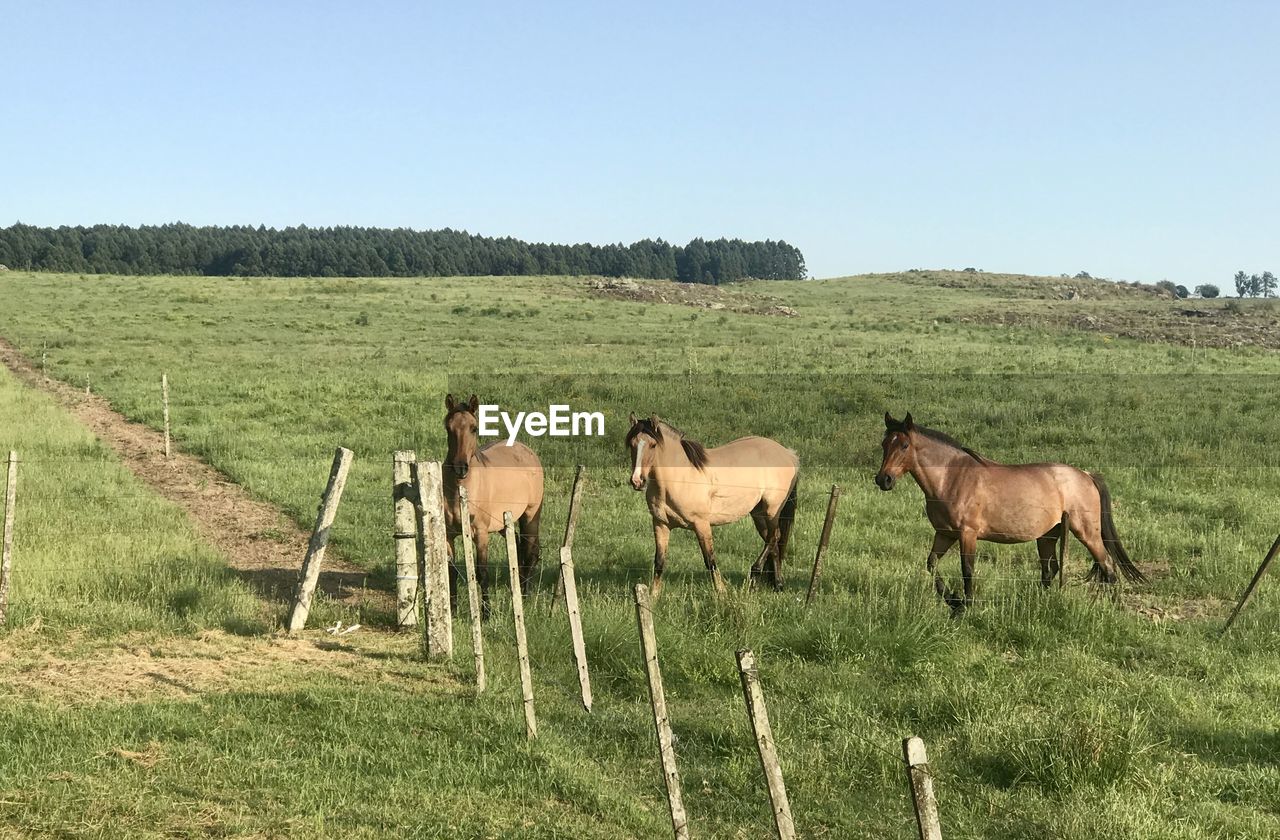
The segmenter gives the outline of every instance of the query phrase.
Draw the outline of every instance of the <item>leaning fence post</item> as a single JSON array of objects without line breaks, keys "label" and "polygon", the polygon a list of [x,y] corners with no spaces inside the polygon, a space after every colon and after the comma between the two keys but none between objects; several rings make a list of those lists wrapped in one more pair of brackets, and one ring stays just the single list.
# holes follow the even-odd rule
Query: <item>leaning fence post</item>
[{"label": "leaning fence post", "polygon": [[171,458],[170,412],[169,409],[169,388],[168,384],[167,373],[162,373],[162,399],[164,434],[164,454],[166,459]]},{"label": "leaning fence post", "polygon": [[452,623],[447,532],[445,518],[441,464],[437,461],[418,462],[414,464],[413,473],[417,487],[423,542],[424,561],[420,566],[425,570],[423,579],[426,655],[432,659],[451,659],[453,652]]},{"label": "leaning fence post", "polygon": [[794,840],[796,833],[766,706],[754,654],[750,649],[737,650],[737,658],[744,697],[769,795],[775,827],[780,840]]},{"label": "leaning fence post", "polygon": [[529,739],[536,739],[537,733],[531,673],[524,619],[523,600],[514,523],[511,511],[505,511],[503,516],[512,599],[513,618],[515,626],[515,630],[526,732]]},{"label": "leaning fence post", "polygon": [[1250,599],[1256,587],[1272,562],[1280,552],[1280,536],[1278,536],[1259,567],[1234,608],[1219,635],[1225,634],[1233,624],[1242,609]]},{"label": "leaning fence post", "polygon": [[685,840],[689,837],[688,822],[682,799],[679,774],[673,745],[674,741],[668,715],[659,664],[657,658],[656,641],[649,590],[645,584],[636,584],[634,590],[635,604],[652,708],[669,808],[675,837],[679,840]]},{"label": "leaning fence post", "polygon": [[395,451],[393,458],[393,484],[392,491],[394,522],[393,527],[393,537],[396,577],[397,611],[397,626],[403,629],[417,624],[416,604],[418,583],[416,560],[416,528],[414,518],[412,466],[416,461],[416,454],[412,451]]},{"label": "leaning fence post", "polygon": [[811,576],[805,602],[806,608],[810,604],[814,596],[821,571],[821,564],[827,550],[833,526],[838,500],[841,492],[839,485],[833,484],[831,489],[829,501],[825,518],[814,560]]},{"label": "leaning fence post", "polygon": [[475,553],[469,509],[469,500],[467,490],[460,487],[458,491],[458,515],[463,552],[471,627],[472,646],[475,664],[476,694],[484,692],[487,685],[483,646],[482,612],[476,572]]},{"label": "leaning fence post", "polygon": [[[571,550],[576,530],[576,525],[584,484],[585,465],[580,464],[576,466],[574,481],[572,486],[564,538],[562,544],[562,550],[566,548]],[[557,610],[562,594],[565,590],[565,583],[562,576],[556,579],[549,610],[553,613]]]},{"label": "leaning fence post", "polygon": [[933,779],[928,764],[926,749],[923,740],[917,737],[904,739],[903,747],[907,773],[915,810],[920,840],[941,840],[942,836],[936,799],[933,787]]},{"label": "leaning fence post", "polygon": [[1065,585],[1066,568],[1068,556],[1069,540],[1071,535],[1070,526],[1070,516],[1069,512],[1064,511],[1062,515],[1061,524],[1061,538],[1059,546],[1058,573],[1058,586],[1061,590]]},{"label": "leaning fence post", "polygon": [[574,659],[577,667],[582,704],[587,712],[591,712],[592,702],[592,694],[576,584],[576,576],[573,564],[571,547],[566,546],[560,549],[560,559],[561,579],[564,583],[564,589],[571,634]]},{"label": "leaning fence post", "polygon": [[352,451],[339,446],[336,451],[329,478],[322,500],[308,548],[300,573],[293,606],[287,622],[287,630],[292,633],[304,627],[308,616],[330,534],[353,457]]},{"label": "leaning fence post", "polygon": [[0,548],[0,627],[6,625],[12,567],[12,560],[16,507],[17,471],[18,456],[16,451],[10,451],[8,457],[4,515],[2,548]]}]

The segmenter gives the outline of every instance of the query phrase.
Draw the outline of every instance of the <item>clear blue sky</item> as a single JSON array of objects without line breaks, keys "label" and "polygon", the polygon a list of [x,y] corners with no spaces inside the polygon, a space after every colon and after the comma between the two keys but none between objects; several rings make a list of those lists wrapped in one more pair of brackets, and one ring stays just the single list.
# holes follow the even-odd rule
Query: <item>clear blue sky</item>
[{"label": "clear blue sky", "polygon": [[1229,285],[1235,269],[1280,271],[1280,3],[637,3],[15,2],[0,0],[0,225],[186,222],[441,227],[559,242],[706,237],[783,238],[801,247],[815,276],[920,267],[965,267],[1053,274],[1083,270],[1115,278]]}]

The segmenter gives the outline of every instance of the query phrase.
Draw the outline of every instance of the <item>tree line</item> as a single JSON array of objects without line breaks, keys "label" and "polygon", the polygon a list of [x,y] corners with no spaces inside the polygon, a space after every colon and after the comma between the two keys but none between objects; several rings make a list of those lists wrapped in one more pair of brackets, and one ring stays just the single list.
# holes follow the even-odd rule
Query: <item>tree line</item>
[{"label": "tree line", "polygon": [[0,262],[14,269],[113,274],[180,274],[245,276],[415,276],[496,275],[593,275],[677,280],[685,282],[716,284],[747,278],[795,281],[806,276],[805,260],[799,249],[781,240],[695,239],[681,247],[657,238],[629,244],[532,244],[508,237],[489,237],[448,229],[428,231],[353,227],[336,227],[194,226],[180,223],[134,227],[114,225],[39,227],[19,223],[0,230]]},{"label": "tree line", "polygon": [[1277,285],[1277,278],[1269,271],[1265,271],[1261,274],[1247,274],[1243,271],[1238,271],[1234,278],[1238,297],[1260,297],[1271,298],[1276,297]]}]

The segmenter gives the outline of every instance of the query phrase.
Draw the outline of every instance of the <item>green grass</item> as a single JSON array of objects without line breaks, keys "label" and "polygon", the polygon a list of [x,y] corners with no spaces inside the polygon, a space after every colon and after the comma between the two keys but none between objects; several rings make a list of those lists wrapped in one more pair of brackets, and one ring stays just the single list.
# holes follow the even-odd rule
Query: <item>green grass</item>
[{"label": "green grass", "polygon": [[188,633],[211,627],[246,633],[262,632],[267,626],[262,609],[250,591],[233,578],[222,558],[203,543],[178,507],[157,498],[116,460],[114,454],[46,397],[20,385],[7,370],[0,368],[0,458],[12,449],[19,454],[15,538],[9,628],[25,629],[38,624],[47,636],[62,637],[72,631],[102,638],[129,632]]},{"label": "green grass", "polygon": [[[667,593],[658,608],[658,636],[690,816],[696,836],[759,837],[770,823],[734,668],[734,649],[751,645],[758,655],[797,823],[807,837],[909,837],[914,829],[897,750],[904,735],[924,736],[934,763],[948,837],[1255,837],[1280,832],[1280,767],[1276,597],[1266,585],[1227,640],[1215,638],[1222,615],[1270,543],[1280,517],[1274,422],[1280,364],[1261,349],[1194,350],[1064,329],[976,326],[960,319],[997,308],[1134,308],[1130,292],[1071,303],[1047,300],[1046,279],[906,275],[736,287],[735,295],[775,295],[801,314],[793,320],[596,298],[574,279],[314,280],[65,277],[11,273],[0,278],[0,332],[36,359],[47,348],[51,375],[92,386],[128,415],[158,425],[160,371],[170,374],[176,441],[306,523],[338,443],[358,453],[335,533],[336,550],[388,580],[390,452],[403,447],[441,457],[443,392],[472,393],[523,409],[561,401],[607,412],[607,441],[533,441],[549,468],[544,567],[555,557],[573,463],[588,463],[590,484],[575,546],[597,705],[589,717],[577,707],[563,614],[548,619],[545,585],[527,607],[542,738],[523,743],[509,619],[501,609],[489,627],[492,696],[471,699],[466,654],[449,674],[418,662],[416,637],[379,637],[353,643],[356,653],[404,679],[343,678],[319,669],[249,691],[211,688],[197,697],[76,705],[53,716],[36,700],[5,707],[6,743],[27,731],[29,747],[0,756],[0,826],[53,834],[69,824],[92,836],[123,825],[135,834],[382,836],[394,830],[427,836],[655,836],[667,831],[629,590],[647,577],[653,548],[643,501],[626,487],[621,425],[628,411],[657,412],[710,445],[750,432],[775,436],[802,455],[801,504],[787,594],[737,592],[715,604],[690,534],[674,535]],[[1119,530],[1136,562],[1158,573],[1128,604],[1179,617],[1156,623],[1081,586],[1040,593],[1033,547],[981,547],[978,606],[957,621],[935,602],[922,568],[930,534],[913,484],[884,495],[872,487],[884,410],[907,411],[1001,461],[1060,459],[1107,474]],[[807,613],[797,601],[832,482],[846,489],[818,604]],[[717,550],[731,586],[740,587],[757,542],[749,523],[719,529]],[[167,757],[144,772],[109,755],[155,742]],[[76,767],[74,781],[50,780],[66,767]]]}]

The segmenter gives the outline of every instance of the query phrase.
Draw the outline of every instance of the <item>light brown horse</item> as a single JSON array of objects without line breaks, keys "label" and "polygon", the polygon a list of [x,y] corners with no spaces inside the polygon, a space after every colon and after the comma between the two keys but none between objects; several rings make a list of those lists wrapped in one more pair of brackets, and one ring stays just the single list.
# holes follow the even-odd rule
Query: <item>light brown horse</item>
[{"label": "light brown horse", "polygon": [[716,593],[722,594],[726,588],[716,564],[711,527],[731,523],[750,514],[765,545],[751,569],[753,579],[759,577],[767,557],[769,561],[766,575],[776,589],[782,588],[782,564],[795,516],[799,460],[795,452],[768,438],[747,436],[710,450],[654,416],[640,421],[632,413],[626,442],[631,458],[631,486],[644,491],[653,526],[655,546],[653,593],[660,594],[671,527],[694,531]]},{"label": "light brown horse", "polygon": [[[909,412],[901,422],[885,413],[884,459],[874,481],[881,490],[890,491],[901,474],[910,473],[926,496],[925,513],[936,532],[927,562],[940,595],[958,609],[971,602],[977,540],[1009,544],[1036,540],[1041,566],[1041,584],[1047,588],[1059,569],[1055,553],[1063,512],[1068,513],[1071,532],[1084,544],[1096,562],[1090,578],[1099,574],[1109,584],[1117,579],[1117,566],[1130,581],[1146,580],[1123,548],[1114,526],[1109,492],[1101,477],[1061,463],[1003,465],[984,457],[939,432],[915,425]],[[963,603],[949,594],[936,570],[937,561],[959,540],[964,587]]]},{"label": "light brown horse", "polygon": [[[519,441],[509,446],[501,439],[480,448],[478,441],[478,397],[472,394],[469,401],[457,402],[451,393],[445,399],[447,412],[444,422],[448,437],[448,452],[442,469],[447,531],[451,558],[453,540],[461,531],[458,509],[458,489],[467,489],[472,533],[475,541],[477,575],[482,591],[484,617],[490,615],[488,553],[490,534],[504,531],[503,513],[509,510],[516,521],[518,536],[518,564],[522,589],[527,590],[540,558],[539,529],[544,490],[543,468],[536,454]],[[456,592],[456,570],[451,563],[451,590]]]}]

